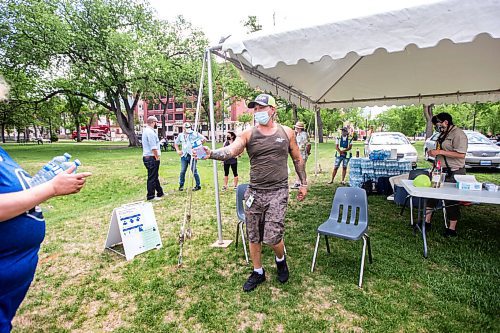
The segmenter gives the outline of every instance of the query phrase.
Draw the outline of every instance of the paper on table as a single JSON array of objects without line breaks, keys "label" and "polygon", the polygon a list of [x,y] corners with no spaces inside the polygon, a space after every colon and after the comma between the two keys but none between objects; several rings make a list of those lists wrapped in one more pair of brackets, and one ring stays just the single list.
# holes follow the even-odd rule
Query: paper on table
[{"label": "paper on table", "polygon": [[475,177],[474,175],[454,175],[455,180],[460,183],[476,183],[478,182]]}]

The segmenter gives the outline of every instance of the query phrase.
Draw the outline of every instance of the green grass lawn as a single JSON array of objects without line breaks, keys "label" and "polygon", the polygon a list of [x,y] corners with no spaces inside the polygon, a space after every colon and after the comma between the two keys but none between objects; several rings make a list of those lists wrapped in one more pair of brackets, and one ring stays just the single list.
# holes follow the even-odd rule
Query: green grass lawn
[{"label": "green grass lawn", "polygon": [[[47,222],[47,235],[40,252],[40,261],[34,282],[14,321],[14,332],[98,332],[105,331],[128,332],[339,332],[500,332],[500,206],[480,205],[463,209],[456,240],[442,238],[442,217],[439,212],[433,221],[435,226],[428,236],[430,255],[428,259],[422,258],[422,237],[413,235],[409,222],[409,210],[401,218],[398,207],[381,196],[369,196],[369,225],[374,262],[366,264],[363,289],[357,287],[361,243],[331,239],[332,254],[328,255],[322,239],[314,274],[310,272],[317,226],[327,218],[337,184],[328,185],[333,158],[334,146],[331,142],[319,145],[319,162],[322,172],[315,176],[312,155],[308,165],[309,193],[305,201],[298,203],[292,191],[286,221],[286,245],[291,276],[288,283],[282,285],[276,280],[273,253],[268,247],[262,252],[268,280],[251,293],[242,293],[242,286],[252,267],[245,263],[242,246],[223,249],[209,247],[217,238],[217,232],[212,161],[201,161],[199,165],[203,190],[193,193],[192,225],[193,237],[185,243],[184,266],[177,268],[179,230],[188,193],[177,191],[180,162],[175,152],[163,153],[160,178],[168,197],[153,204],[163,243],[163,249],[149,251],[128,262],[117,254],[103,250],[112,210],[123,204],[146,199],[146,171],[141,160],[141,150],[111,143],[57,143],[40,146],[10,144],[2,145],[20,165],[33,174],[51,157],[67,152],[84,162],[80,170],[93,172],[84,189],[77,195],[54,198],[42,205]],[[234,190],[220,193],[224,239],[234,239],[236,224]],[[479,180],[500,183],[500,172],[474,172]],[[241,182],[249,181],[247,154],[238,161]],[[418,152],[422,155],[422,143],[416,143]],[[219,166],[219,185],[223,179]],[[419,166],[427,166],[428,162],[420,161]]]}]

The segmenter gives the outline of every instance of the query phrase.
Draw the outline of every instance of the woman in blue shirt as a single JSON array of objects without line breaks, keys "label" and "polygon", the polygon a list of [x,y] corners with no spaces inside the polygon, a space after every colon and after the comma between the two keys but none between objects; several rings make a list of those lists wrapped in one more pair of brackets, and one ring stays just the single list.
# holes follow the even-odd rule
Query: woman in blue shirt
[{"label": "woman in blue shirt", "polygon": [[[80,192],[85,183],[85,178],[92,174],[84,173],[72,174],[74,167],[58,175],[50,181],[30,189],[29,181],[31,176],[18,165],[4,150],[0,147],[0,333],[10,332],[12,326],[11,322],[19,306],[24,298],[33,279],[38,261],[38,252],[45,235],[45,222],[41,210],[37,205],[52,197]],[[0,93],[3,88],[0,81]]]}]

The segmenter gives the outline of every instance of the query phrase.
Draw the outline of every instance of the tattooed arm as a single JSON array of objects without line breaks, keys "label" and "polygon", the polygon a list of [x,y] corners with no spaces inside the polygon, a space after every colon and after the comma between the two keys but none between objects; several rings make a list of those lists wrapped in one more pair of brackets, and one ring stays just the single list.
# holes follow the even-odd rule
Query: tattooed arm
[{"label": "tattooed arm", "polygon": [[[223,161],[231,158],[236,157],[241,154],[244,150],[249,137],[251,133],[251,130],[246,130],[239,136],[235,139],[233,143],[225,147],[221,148],[211,151],[208,147],[204,146],[204,148],[207,154],[206,158],[210,159],[219,160]],[[196,159],[196,155],[194,151],[194,156]]]},{"label": "tattooed arm", "polygon": [[221,160],[223,161],[237,156],[242,153],[246,145],[240,137],[237,137],[233,143],[225,147],[211,151],[207,151],[208,158],[217,160]]}]

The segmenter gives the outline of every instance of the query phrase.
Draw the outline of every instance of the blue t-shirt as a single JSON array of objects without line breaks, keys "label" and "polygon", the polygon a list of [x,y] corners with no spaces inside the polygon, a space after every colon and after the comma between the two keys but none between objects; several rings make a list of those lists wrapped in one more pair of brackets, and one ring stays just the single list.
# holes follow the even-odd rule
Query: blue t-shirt
[{"label": "blue t-shirt", "polygon": [[[6,221],[0,222],[0,297],[11,290],[30,282],[34,276],[38,259],[38,252],[45,235],[45,221],[42,214],[41,209],[37,206],[28,211]],[[0,194],[22,191],[29,188],[29,181],[31,176],[25,171],[0,147]]]}]

